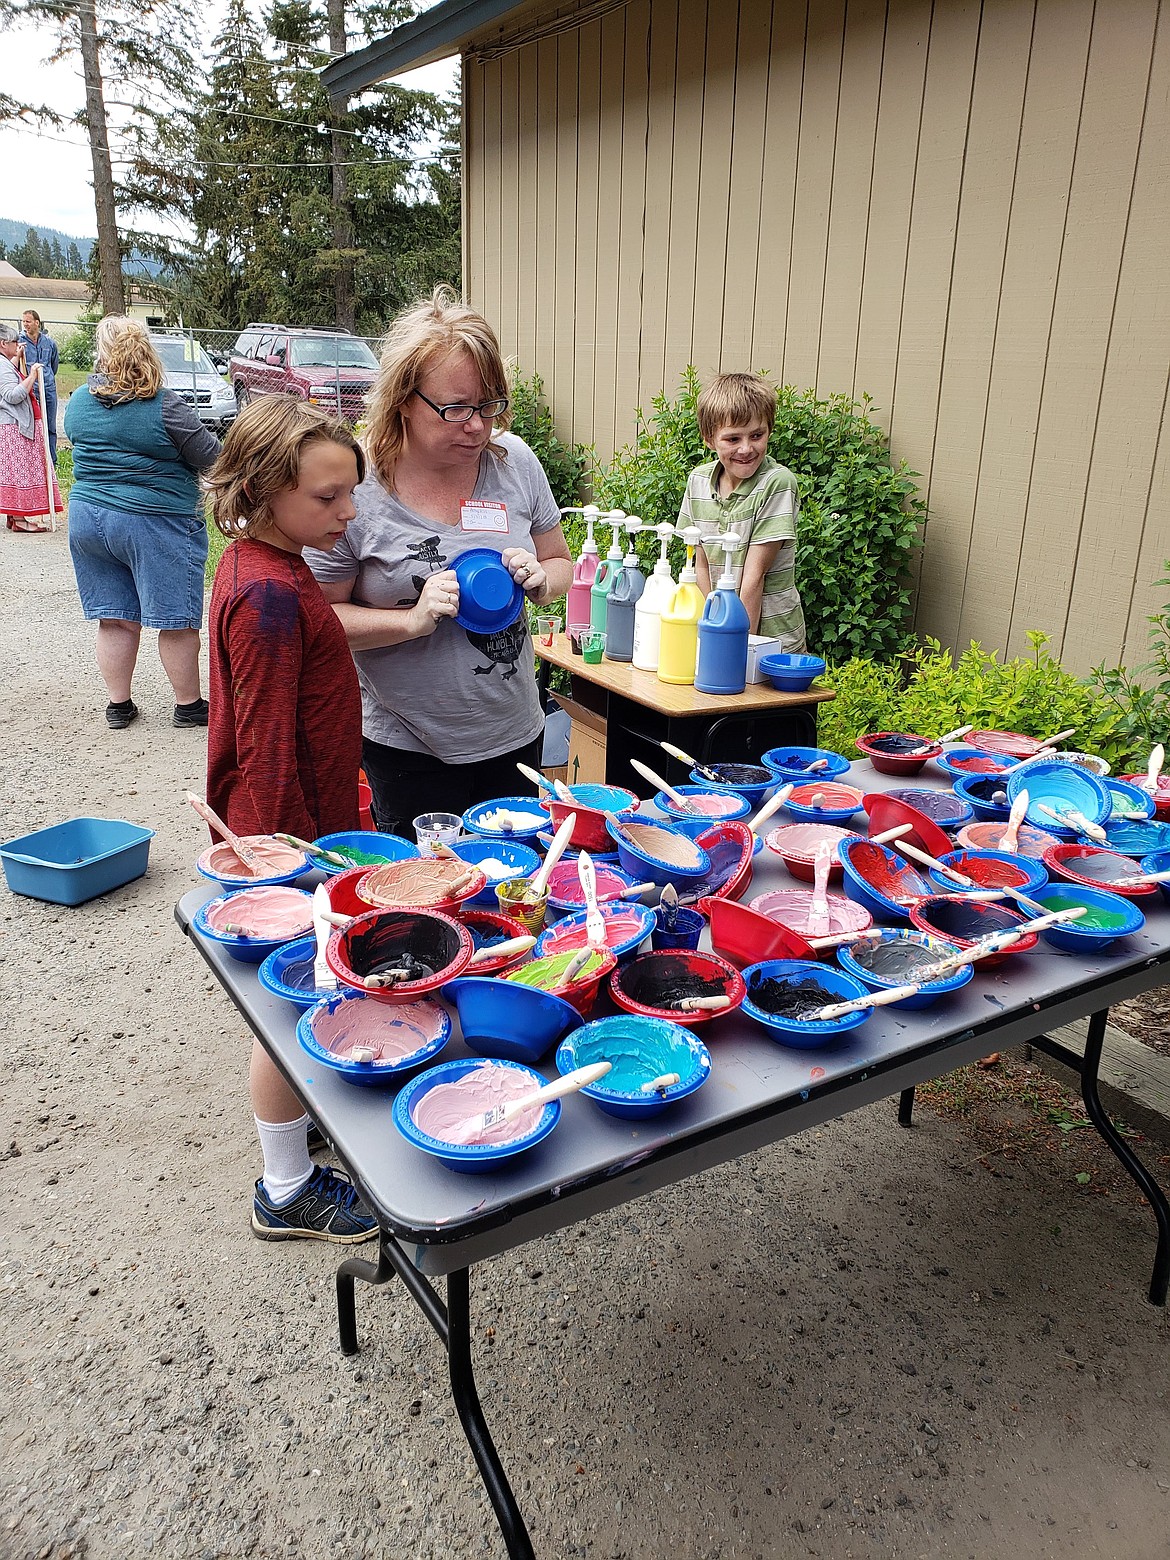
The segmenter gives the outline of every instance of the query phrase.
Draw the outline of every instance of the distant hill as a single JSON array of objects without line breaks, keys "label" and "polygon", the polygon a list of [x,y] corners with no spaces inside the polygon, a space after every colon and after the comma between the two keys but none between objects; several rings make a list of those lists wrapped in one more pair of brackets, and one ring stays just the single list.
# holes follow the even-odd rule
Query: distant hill
[{"label": "distant hill", "polygon": [[63,250],[67,250],[70,243],[76,244],[83,259],[86,263],[97,239],[69,234],[57,229],[28,221],[0,217],[0,240],[6,244],[9,250],[24,244],[27,231],[30,227],[35,228],[40,238],[51,243],[56,238]]}]

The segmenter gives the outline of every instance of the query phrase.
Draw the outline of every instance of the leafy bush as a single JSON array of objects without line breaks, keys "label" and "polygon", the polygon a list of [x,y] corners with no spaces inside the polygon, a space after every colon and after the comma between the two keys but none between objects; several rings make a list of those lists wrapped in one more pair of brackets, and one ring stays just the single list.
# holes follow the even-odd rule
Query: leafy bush
[{"label": "leafy bush", "polygon": [[77,326],[59,345],[59,357],[61,361],[85,373],[92,372],[94,361],[96,325],[101,316],[98,312],[90,311],[78,315]]},{"label": "leafy bush", "polygon": [[[1149,750],[1158,743],[1165,744],[1170,736],[1170,601],[1148,618],[1151,660],[1132,671],[1120,666],[1106,670],[1104,663],[1092,669],[1092,684],[1113,715],[1118,739],[1126,744],[1134,770],[1144,768]],[[1164,560],[1162,577],[1156,582],[1159,587],[1170,589],[1170,560]]]},{"label": "leafy bush", "polygon": [[512,431],[525,441],[538,457],[548,478],[558,505],[567,507],[579,504],[582,487],[589,462],[588,452],[580,444],[566,445],[556,435],[551,414],[544,399],[543,379],[537,374],[527,380],[517,371],[513,374],[510,388],[512,407]]},{"label": "leafy bush", "polygon": [[[779,387],[778,412],[768,452],[796,474],[802,504],[798,524],[797,579],[803,601],[810,648],[833,660],[861,654],[882,659],[897,655],[905,646],[909,632],[909,565],[927,516],[907,464],[892,465],[884,431],[869,419],[870,397],[858,402],[842,394],[821,401],[812,390]],[[676,520],[689,471],[711,457],[700,439],[695,409],[701,383],[693,367],[687,367],[677,397],[656,396],[649,419],[639,408],[635,441],[617,452],[607,466],[595,466],[593,484],[598,504],[638,514],[648,526]],[[657,539],[643,534],[637,550],[645,565],[657,554]]]},{"label": "leafy bush", "polygon": [[1048,635],[1030,630],[1031,655],[1003,661],[974,642],[957,658],[931,638],[903,658],[901,664],[882,664],[861,657],[830,668],[824,680],[837,691],[837,699],[818,708],[818,741],[825,747],[858,757],[854,739],[865,732],[885,729],[912,732],[931,739],[970,722],[978,728],[1006,729],[1041,738],[1072,726],[1077,747],[1105,756],[1115,766],[1131,757],[1131,744],[1119,729],[1116,714],[1091,683],[1065,670],[1047,649]]}]

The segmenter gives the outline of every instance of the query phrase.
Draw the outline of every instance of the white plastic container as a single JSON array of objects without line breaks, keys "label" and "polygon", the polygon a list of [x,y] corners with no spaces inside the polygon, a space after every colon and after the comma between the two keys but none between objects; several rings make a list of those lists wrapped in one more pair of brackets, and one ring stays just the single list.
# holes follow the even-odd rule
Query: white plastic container
[{"label": "white plastic container", "polygon": [[780,640],[773,636],[749,635],[746,683],[764,683],[768,681],[767,676],[760,670],[759,661],[765,656],[780,649]]}]

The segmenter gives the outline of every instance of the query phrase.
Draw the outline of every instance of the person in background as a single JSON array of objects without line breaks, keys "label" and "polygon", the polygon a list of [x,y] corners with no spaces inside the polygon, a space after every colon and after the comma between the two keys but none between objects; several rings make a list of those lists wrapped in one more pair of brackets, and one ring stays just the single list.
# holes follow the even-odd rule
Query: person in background
[{"label": "person in background", "polygon": [[57,400],[56,377],[59,367],[59,356],[57,344],[51,336],[44,332],[41,317],[35,309],[28,309],[23,313],[20,340],[25,350],[25,359],[30,368],[35,363],[40,363],[43,371],[46,414],[51,459],[55,467],[57,456]]},{"label": "person in background", "polygon": [[[15,327],[4,322],[0,327],[0,513],[4,513],[7,529],[20,532],[37,532],[49,529],[46,519],[49,499],[43,446],[34,409],[36,374],[27,367]],[[59,510],[62,502],[53,479],[53,504]]]},{"label": "person in background", "polygon": [[330,553],[307,551],[306,559],[339,617],[356,660],[363,699],[363,760],[379,828],[408,835],[415,816],[433,810],[455,813],[495,796],[533,791],[516,773],[517,760],[539,768],[544,720],[535,682],[526,612],[498,633],[482,634],[458,625],[460,583],[452,565],[468,549],[493,549],[531,604],[541,607],[563,594],[571,581],[572,564],[555,499],[539,460],[522,440],[506,432],[509,401],[505,369],[496,336],[483,316],[461,303],[451,289],[441,287],[391,323],[368,408],[365,448],[370,470],[356,494],[357,517]]},{"label": "person in background", "polygon": [[96,370],[85,387],[70,396],[63,427],[73,446],[74,480],[69,503],[69,545],[85,617],[98,620],[96,658],[110,697],[105,716],[111,730],[126,729],[140,714],[130,692],[143,626],[159,630],[158,653],[176,700],[171,723],[177,727],[206,727],[209,706],[200,693],[199,651],[207,536],[199,478],[219,454],[219,442],[200,422],[197,411],[164,385],[164,370],[143,323],[124,316],[107,316],[96,327]]},{"label": "person in background", "polygon": [[717,375],[699,396],[695,410],[703,442],[717,458],[694,469],[688,479],[677,522],[678,530],[697,525],[703,537],[703,546],[696,554],[697,584],[707,594],[725,566],[716,538],[733,530],[741,543],[731,558],[731,569],[753,633],[779,639],[781,651],[797,653],[805,651],[805,622],[795,578],[796,532],[799,498],[796,476],[766,453],[777,410],[776,392],[764,377],[737,372]]},{"label": "person in background", "polygon": [[[301,556],[306,545],[327,552],[340,540],[354,514],[353,492],[365,471],[363,456],[348,426],[292,396],[272,395],[246,408],[227,435],[222,453],[208,476],[216,527],[231,540],[216,569],[209,616],[210,686],[207,799],[230,829],[243,835],[285,832],[310,839],[359,827],[357,787],[361,748],[361,699],[344,632]],[[371,1239],[378,1227],[344,1175],[311,1162],[307,1139],[309,1117],[259,1042],[253,1041],[249,1077],[251,1101],[265,1169],[255,1186],[251,1229],[263,1240],[314,1239],[351,1244]]]}]

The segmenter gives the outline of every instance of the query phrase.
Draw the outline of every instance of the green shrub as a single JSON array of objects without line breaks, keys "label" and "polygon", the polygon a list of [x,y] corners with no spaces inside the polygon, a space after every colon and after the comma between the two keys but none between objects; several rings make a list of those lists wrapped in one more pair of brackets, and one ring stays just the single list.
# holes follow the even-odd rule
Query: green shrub
[{"label": "green shrub", "polygon": [[59,357],[61,361],[85,373],[92,372],[94,361],[96,325],[101,317],[100,313],[92,310],[78,315],[75,329],[59,343]]},{"label": "green shrub", "polygon": [[[1120,666],[1108,670],[1103,663],[1092,669],[1092,684],[1113,716],[1118,737],[1127,746],[1129,767],[1135,772],[1145,768],[1150,748],[1159,743],[1165,744],[1170,736],[1170,601],[1148,617],[1151,660],[1132,671]],[[1163,575],[1156,583],[1161,588],[1170,589],[1170,560],[1164,560]]]},{"label": "green shrub", "polygon": [[[869,419],[870,398],[857,402],[842,394],[821,401],[812,390],[778,388],[778,413],[768,452],[796,474],[802,504],[798,525],[797,579],[803,601],[810,648],[837,662],[855,654],[884,659],[897,655],[907,643],[910,612],[909,564],[927,517],[910,468],[892,464],[884,431]],[[648,526],[676,520],[689,471],[711,456],[700,439],[694,408],[701,385],[695,369],[687,368],[677,397],[656,396],[649,418],[639,409],[635,440],[593,471],[593,486],[598,504],[638,514]],[[657,539],[643,534],[637,548],[644,565],[657,554]]]},{"label": "green shrub", "polygon": [[569,507],[580,503],[582,487],[589,462],[588,452],[580,444],[566,445],[557,437],[550,412],[544,399],[543,379],[537,374],[527,380],[516,370],[511,379],[512,431],[525,441],[537,456],[547,475],[558,506]]}]

